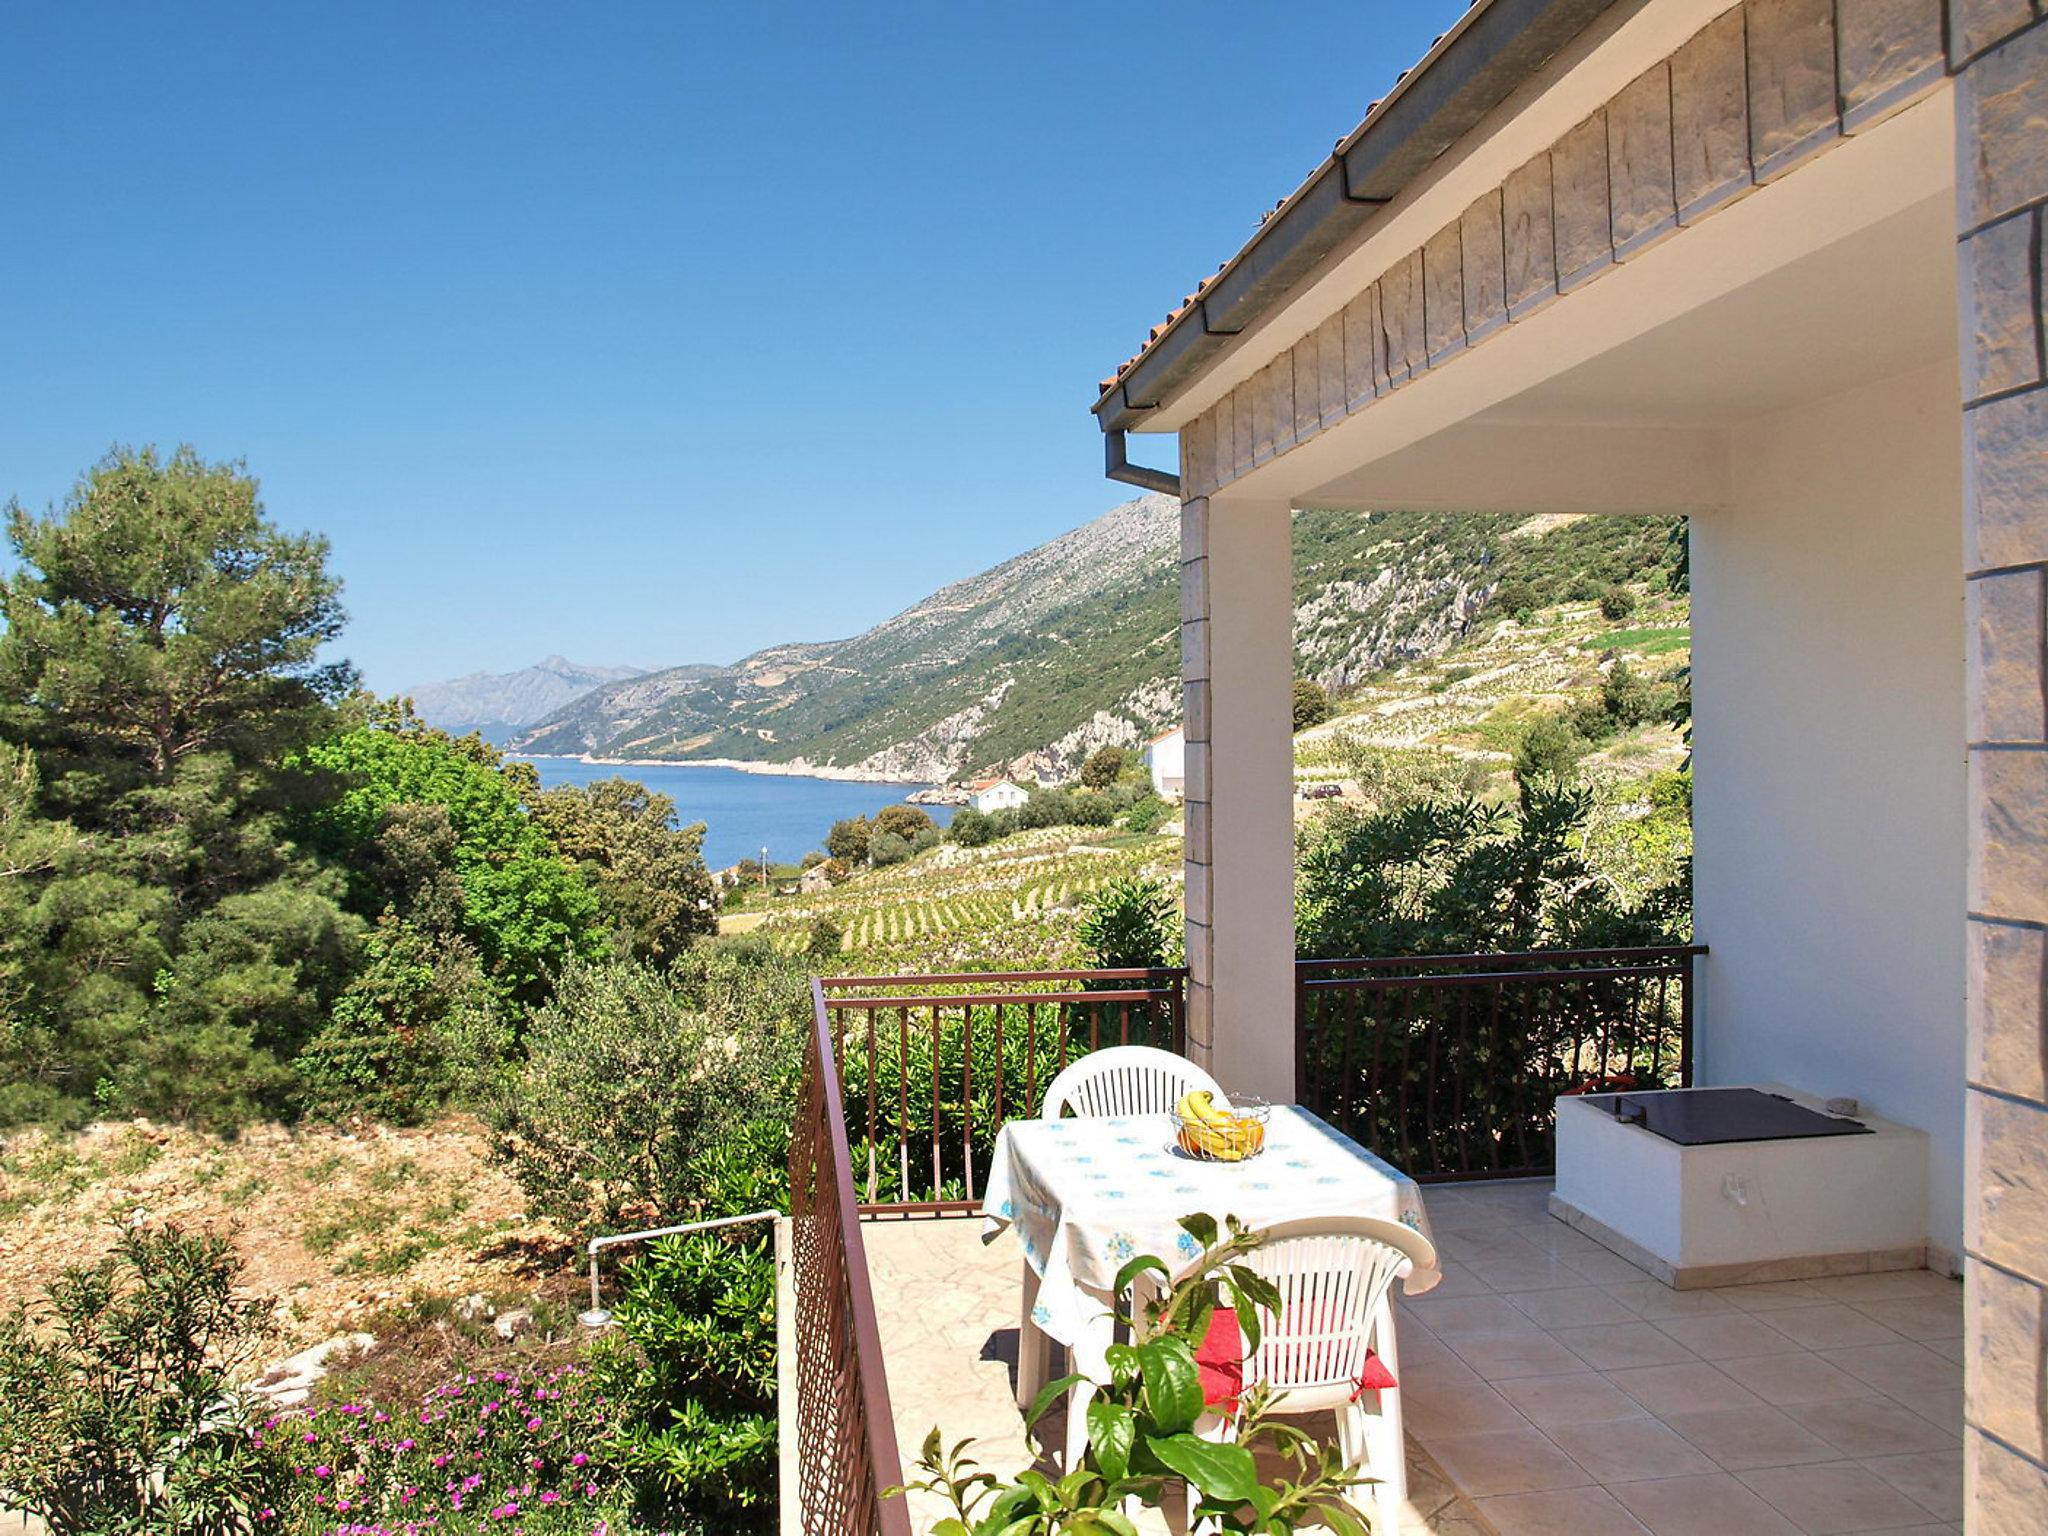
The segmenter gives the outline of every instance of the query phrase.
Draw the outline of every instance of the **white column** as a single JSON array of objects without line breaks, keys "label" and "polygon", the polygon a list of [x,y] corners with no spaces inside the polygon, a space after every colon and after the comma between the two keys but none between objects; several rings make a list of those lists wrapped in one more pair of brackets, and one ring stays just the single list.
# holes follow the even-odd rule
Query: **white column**
[{"label": "white column", "polygon": [[1186,726],[1186,896],[1190,989],[1188,1009],[1190,1051],[1231,1091],[1287,1102],[1294,1098],[1293,956],[1292,593],[1291,511],[1286,503],[1219,497],[1191,499],[1183,504],[1182,627]]}]

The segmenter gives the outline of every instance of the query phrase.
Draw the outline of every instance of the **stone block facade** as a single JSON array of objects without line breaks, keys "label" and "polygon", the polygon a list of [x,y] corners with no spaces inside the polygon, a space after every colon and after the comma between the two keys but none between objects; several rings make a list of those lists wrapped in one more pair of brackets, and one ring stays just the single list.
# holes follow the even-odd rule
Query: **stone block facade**
[{"label": "stone block facade", "polygon": [[[1969,1080],[1967,1493],[1972,1532],[1993,1536],[2048,1530],[2048,361],[2043,319],[2042,218],[2048,199],[2048,22],[2013,0],[1953,0],[1948,11],[1948,63],[1955,72],[1958,140],[1958,270],[1962,347],[1971,786]],[[1893,73],[1923,67],[1903,60]]]}]

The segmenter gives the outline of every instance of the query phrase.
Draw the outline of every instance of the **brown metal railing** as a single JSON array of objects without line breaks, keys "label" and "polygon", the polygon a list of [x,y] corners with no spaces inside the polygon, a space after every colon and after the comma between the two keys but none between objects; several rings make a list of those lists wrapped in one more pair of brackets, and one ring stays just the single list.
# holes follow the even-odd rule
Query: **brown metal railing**
[{"label": "brown metal railing", "polygon": [[796,1463],[802,1530],[809,1536],[911,1536],[903,1500],[882,1497],[902,1476],[871,1285],[847,1154],[848,1144],[833,1041],[823,989],[813,982],[814,1021],[792,1137],[790,1171],[795,1313]]},{"label": "brown metal railing", "polygon": [[1627,1078],[1637,1087],[1690,1085],[1694,962],[1704,945],[1347,960],[1301,960],[1296,967],[1296,1098],[1340,1130],[1418,1178],[1506,1177],[1551,1171],[1555,1097]]},{"label": "brown metal railing", "polygon": [[830,978],[818,983],[839,1062],[845,1116],[862,1138],[851,1146],[864,1211],[901,1214],[976,1210],[995,1136],[1006,1117],[1037,1115],[1046,1084],[1074,1057],[1113,1044],[1146,1044],[1180,1052],[1185,1046],[1184,970],[1165,968]]}]

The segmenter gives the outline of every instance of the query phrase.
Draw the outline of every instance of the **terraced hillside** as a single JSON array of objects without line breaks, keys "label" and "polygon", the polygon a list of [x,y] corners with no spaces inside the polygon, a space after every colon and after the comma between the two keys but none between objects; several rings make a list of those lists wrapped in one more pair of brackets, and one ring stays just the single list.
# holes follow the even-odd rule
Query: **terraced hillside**
[{"label": "terraced hillside", "polygon": [[950,844],[906,864],[868,872],[827,893],[787,900],[769,908],[758,929],[794,947],[809,943],[813,924],[823,919],[840,932],[841,969],[864,974],[1046,968],[1081,963],[1074,932],[1079,902],[1112,877],[1141,873],[1177,880],[1181,853],[1179,838],[1087,835],[1071,827],[1016,834],[989,848],[970,850]]},{"label": "terraced hillside", "polygon": [[[775,646],[727,668],[673,668],[593,691],[542,722],[516,744],[520,751],[629,759],[774,761],[911,781],[943,781],[988,768],[1063,779],[1097,746],[1134,744],[1179,719],[1177,504],[1148,495],[973,579],[955,584],[851,641]],[[1439,655],[1494,618],[1562,600],[1595,598],[1604,585],[1652,576],[1674,557],[1669,520],[1558,517],[1533,519],[1315,510],[1296,514],[1296,628],[1301,672],[1339,689],[1402,662]]]}]

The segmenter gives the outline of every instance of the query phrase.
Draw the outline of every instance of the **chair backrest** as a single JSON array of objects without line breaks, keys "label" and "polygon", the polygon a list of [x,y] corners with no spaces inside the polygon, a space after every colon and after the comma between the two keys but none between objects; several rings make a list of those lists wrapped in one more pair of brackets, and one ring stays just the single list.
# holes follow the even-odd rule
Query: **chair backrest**
[{"label": "chair backrest", "polygon": [[[1262,1317],[1262,1343],[1245,1361],[1244,1381],[1247,1386],[1260,1382],[1293,1392],[1322,1387],[1341,1388],[1345,1396],[1363,1373],[1374,1324],[1390,1284],[1418,1268],[1435,1268],[1437,1254],[1429,1240],[1402,1223],[1369,1217],[1319,1217],[1278,1223],[1265,1230],[1265,1240],[1242,1262],[1273,1284],[1283,1301],[1280,1318]],[[1303,1409],[1327,1405],[1304,1399]]]},{"label": "chair backrest", "polygon": [[1174,1052],[1143,1046],[1115,1046],[1092,1052],[1070,1063],[1049,1083],[1042,1111],[1043,1118],[1058,1118],[1070,1108],[1077,1115],[1103,1117],[1169,1112],[1181,1096],[1193,1089],[1205,1089],[1220,1095],[1220,1087],[1204,1069]]}]

